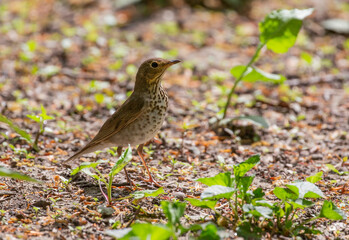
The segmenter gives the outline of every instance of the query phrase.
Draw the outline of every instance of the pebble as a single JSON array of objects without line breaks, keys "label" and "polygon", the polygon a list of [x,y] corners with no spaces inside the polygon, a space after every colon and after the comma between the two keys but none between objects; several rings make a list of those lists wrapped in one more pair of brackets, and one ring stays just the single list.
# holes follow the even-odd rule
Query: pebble
[{"label": "pebble", "polygon": [[321,154],[312,154],[311,156],[312,160],[319,160],[323,159],[323,155]]},{"label": "pebble", "polygon": [[187,195],[181,192],[173,192],[173,196],[182,201],[183,199],[184,201],[184,199],[186,196]]},{"label": "pebble", "polygon": [[40,207],[45,209],[46,207],[51,205],[50,202],[48,202],[43,200],[39,200],[35,202],[32,204],[32,205],[36,207]]},{"label": "pebble", "polygon": [[113,214],[115,210],[113,208],[107,207],[100,205],[99,207],[98,205],[97,211],[102,214],[102,217],[105,218],[112,216],[112,214]]}]

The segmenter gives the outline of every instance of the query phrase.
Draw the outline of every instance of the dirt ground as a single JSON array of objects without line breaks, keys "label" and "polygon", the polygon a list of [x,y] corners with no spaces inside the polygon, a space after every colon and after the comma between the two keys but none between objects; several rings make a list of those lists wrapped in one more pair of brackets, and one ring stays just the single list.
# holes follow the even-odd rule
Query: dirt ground
[{"label": "dirt ground", "polygon": [[[103,231],[111,228],[114,222],[120,221],[119,228],[125,228],[132,221],[164,222],[165,218],[159,207],[160,201],[200,196],[205,186],[194,180],[229,170],[236,164],[255,154],[261,154],[261,163],[251,171],[256,177],[252,185],[263,188],[269,200],[274,200],[272,189],[323,171],[323,179],[317,184],[328,199],[332,201],[349,216],[349,175],[341,175],[329,170],[326,164],[332,164],[340,171],[349,171],[349,162],[343,162],[343,158],[349,156],[349,42],[348,36],[324,30],[320,21],[331,18],[349,18],[349,5],[343,1],[323,1],[324,5],[309,0],[299,1],[255,0],[249,16],[238,15],[235,11],[214,11],[204,8],[181,5],[155,9],[150,7],[141,14],[135,5],[119,9],[110,1],[1,1],[0,6],[0,112],[34,136],[40,127],[26,116],[39,113],[41,103],[55,119],[47,121],[44,134],[39,138],[39,152],[31,151],[29,145],[4,124],[0,125],[0,157],[0,165],[20,172],[42,181],[42,185],[0,177],[0,239],[110,239]],[[63,182],[70,177],[70,169],[61,163],[93,137],[103,123],[123,102],[133,89],[136,70],[143,60],[154,56],[169,59],[179,59],[183,62],[169,70],[162,79],[169,96],[169,108],[166,120],[154,143],[148,145],[145,152],[152,174],[161,184],[167,194],[154,198],[144,198],[138,203],[149,214],[138,214],[134,220],[135,211],[129,198],[113,201],[114,214],[103,217],[97,210],[105,201],[95,180],[79,172],[68,185]],[[256,65],[265,71],[282,74],[287,77],[286,85],[281,86],[258,83],[240,85],[228,113],[229,117],[244,115],[261,115],[269,122],[269,128],[262,128],[242,120],[234,123],[240,130],[240,135],[218,134],[210,129],[210,122],[224,105],[227,94],[234,82],[229,69],[238,64],[247,64],[258,44],[258,21],[275,8],[300,8],[315,7],[315,13],[306,20],[295,46],[286,54],[277,55],[267,50],[263,51]],[[349,218],[342,221],[317,221],[315,226],[324,233],[313,237],[317,239],[349,239]],[[128,164],[127,168],[138,189],[156,189],[140,179],[147,175],[134,148],[132,164]],[[213,220],[211,212],[187,204],[185,224]],[[127,185],[124,173],[120,172],[114,179],[113,198],[123,198],[136,191]],[[116,158],[104,151],[98,154],[86,154],[80,161],[92,161],[99,159],[112,159],[111,163],[100,165],[100,171],[107,174]],[[309,219],[319,211],[319,205],[303,214]],[[76,168],[80,162],[75,160],[70,168]],[[307,54],[312,57],[310,62],[305,61]],[[104,101],[97,101],[102,94]]]}]

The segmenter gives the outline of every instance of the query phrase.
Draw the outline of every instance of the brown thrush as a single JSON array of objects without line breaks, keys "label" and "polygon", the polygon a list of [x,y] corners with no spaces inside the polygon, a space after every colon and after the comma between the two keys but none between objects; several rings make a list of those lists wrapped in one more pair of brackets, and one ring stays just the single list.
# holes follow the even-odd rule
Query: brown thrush
[{"label": "brown thrush", "polygon": [[[109,147],[118,146],[118,153],[121,155],[122,147],[139,145],[137,151],[148,173],[149,177],[148,181],[153,183],[159,187],[160,185],[154,181],[143,157],[143,145],[154,137],[161,127],[165,117],[168,105],[168,97],[161,85],[161,78],[167,68],[181,61],[177,60],[170,61],[159,58],[149,59],[142,63],[137,73],[134,90],[131,95],[122,105],[103,125],[95,137],[80,150],[68,159],[64,161],[64,163],[77,158],[85,154],[89,153]],[[128,181],[133,184],[129,178],[125,167],[124,169]]]}]

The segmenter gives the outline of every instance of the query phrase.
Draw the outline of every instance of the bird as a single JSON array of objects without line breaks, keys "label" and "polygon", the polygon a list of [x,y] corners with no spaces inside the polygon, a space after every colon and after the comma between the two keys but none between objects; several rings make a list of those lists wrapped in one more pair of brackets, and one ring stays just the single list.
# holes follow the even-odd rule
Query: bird
[{"label": "bird", "polygon": [[[136,75],[136,79],[133,92],[119,108],[107,119],[93,139],[77,152],[66,160],[65,159],[64,164],[80,157],[85,154],[111,147],[118,146],[117,151],[120,156],[123,147],[132,146],[138,146],[137,151],[148,174],[150,180],[144,180],[153,184],[158,187],[162,186],[154,180],[144,159],[143,152],[143,148],[144,144],[152,140],[160,129],[164,122],[168,106],[168,96],[161,84],[163,75],[169,67],[180,62],[180,60],[168,60],[160,58],[152,58],[143,62],[140,66]],[[127,179],[130,184],[134,185],[128,175],[126,168],[124,168]]]}]

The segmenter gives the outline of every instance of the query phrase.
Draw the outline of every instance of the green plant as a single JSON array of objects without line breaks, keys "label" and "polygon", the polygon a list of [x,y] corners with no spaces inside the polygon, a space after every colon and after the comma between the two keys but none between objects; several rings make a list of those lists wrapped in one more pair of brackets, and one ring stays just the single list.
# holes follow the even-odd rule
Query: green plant
[{"label": "green plant", "polygon": [[35,140],[33,146],[34,150],[38,151],[39,150],[38,145],[38,141],[40,136],[44,134],[46,122],[49,120],[54,119],[54,117],[52,116],[47,115],[46,110],[42,104],[41,106],[41,113],[38,115],[27,115],[27,117],[38,123],[39,123],[39,129],[36,135]]},{"label": "green plant", "polygon": [[212,240],[220,239],[222,234],[216,226],[216,225],[212,223],[198,224],[194,224],[188,227],[183,226],[180,221],[180,219],[184,214],[186,206],[186,203],[176,202],[162,201],[161,205],[163,212],[167,219],[167,224],[135,223],[132,227],[123,229],[115,230],[110,230],[106,231],[106,235],[107,234],[121,240],[137,239],[146,240],[150,239],[159,240],[177,239],[182,235],[190,231],[192,235],[198,239],[214,239]]},{"label": "green plant", "polygon": [[[261,239],[263,232],[268,232],[273,235],[298,236],[302,234],[317,234],[321,231],[306,226],[309,222],[314,221],[320,218],[326,218],[332,220],[341,220],[346,217],[343,212],[335,206],[332,202],[325,200],[322,205],[320,213],[315,217],[305,220],[300,218],[301,212],[305,209],[320,203],[319,199],[323,198],[324,194],[314,183],[322,179],[322,172],[307,178],[307,181],[288,184],[284,188],[280,187],[276,187],[273,191],[274,195],[279,199],[274,202],[268,201],[264,196],[263,190],[259,188],[251,190],[251,186],[255,176],[246,176],[247,172],[257,165],[260,160],[260,156],[256,155],[233,167],[234,176],[232,177],[230,172],[220,173],[213,177],[207,178],[201,178],[196,180],[208,186],[201,195],[201,199],[186,199],[194,206],[211,209],[216,215],[216,219],[224,219],[228,225],[235,229],[238,235],[246,239]],[[219,212],[215,207],[218,201],[228,201],[229,205],[229,211],[225,211],[225,214]]]},{"label": "green plant", "polygon": [[28,181],[37,182],[41,182],[39,181],[21,173],[5,168],[0,166],[0,177],[9,177],[15,179]]},{"label": "green plant", "polygon": [[332,171],[336,173],[337,173],[337,174],[342,176],[343,175],[349,174],[349,171],[340,172],[340,171],[336,169],[336,167],[331,164],[326,164],[326,167]]},{"label": "green plant", "polygon": [[27,159],[31,159],[36,157],[30,153],[26,148],[17,148],[13,145],[9,143],[5,143],[7,142],[3,143],[4,146],[6,146],[6,145],[13,150],[14,153],[18,155],[25,155],[26,160]]},{"label": "green plant", "polygon": [[20,135],[20,137],[27,141],[30,144],[32,144],[33,140],[32,142],[31,135],[29,133],[19,127],[15,124],[9,119],[5,116],[1,114],[0,115],[0,122],[2,122],[6,124],[14,131],[18,134]]},{"label": "green plant", "polygon": [[[105,178],[101,172],[97,169],[97,166],[102,163],[106,163],[109,161],[104,160],[100,160],[96,162],[91,163],[89,162],[84,162],[80,164],[80,166],[72,170],[71,175],[72,176],[76,174],[81,171],[82,172],[97,180],[99,183],[100,189],[102,193],[108,204],[109,205],[111,204],[112,198],[111,196],[112,184],[114,176],[122,170],[132,158],[132,150],[130,146],[122,153],[122,154],[117,161],[110,171],[108,175],[108,178]],[[102,188],[101,183],[102,181],[107,187],[107,194],[105,194]],[[93,169],[94,173],[90,171]]]},{"label": "green plant", "polygon": [[254,54],[247,65],[239,65],[232,68],[231,73],[236,79],[232,88],[229,93],[223,112],[223,120],[226,116],[231,100],[236,88],[240,81],[254,82],[258,81],[274,83],[283,83],[286,79],[283,75],[271,74],[263,71],[251,65],[256,62],[261,50],[264,46],[276,53],[286,53],[294,44],[301,27],[304,18],[310,15],[313,11],[313,9],[306,9],[302,10],[296,9],[291,10],[280,10],[274,11],[267,15],[263,21],[259,23],[260,37],[260,41]]}]

